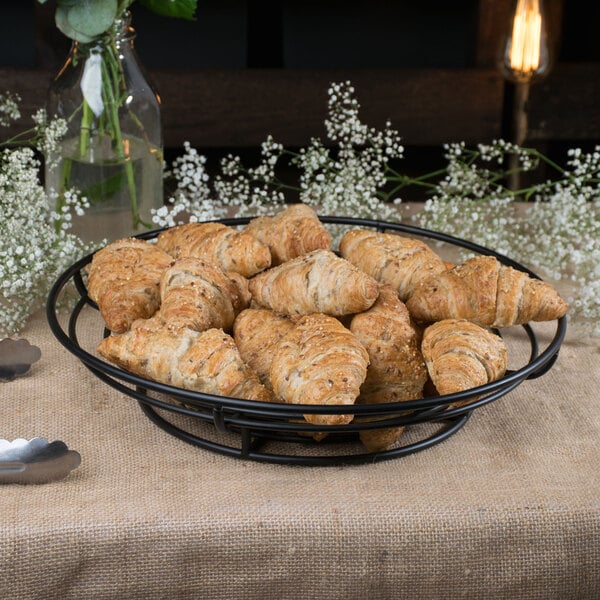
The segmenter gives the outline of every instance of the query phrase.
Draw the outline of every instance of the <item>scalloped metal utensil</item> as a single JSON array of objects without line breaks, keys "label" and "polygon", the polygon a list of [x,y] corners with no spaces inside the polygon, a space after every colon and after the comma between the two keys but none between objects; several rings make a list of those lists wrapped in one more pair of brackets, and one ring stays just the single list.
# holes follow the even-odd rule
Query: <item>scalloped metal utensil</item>
[{"label": "scalloped metal utensil", "polygon": [[5,338],[0,341],[0,381],[10,381],[28,372],[32,364],[41,358],[41,352],[39,348],[31,344],[25,339],[17,339]]},{"label": "scalloped metal utensil", "polygon": [[51,442],[41,437],[35,437],[30,440],[19,438],[11,441],[0,439],[0,483],[40,484],[62,479],[81,464],[81,457],[79,453],[69,449],[65,443],[59,440]]}]

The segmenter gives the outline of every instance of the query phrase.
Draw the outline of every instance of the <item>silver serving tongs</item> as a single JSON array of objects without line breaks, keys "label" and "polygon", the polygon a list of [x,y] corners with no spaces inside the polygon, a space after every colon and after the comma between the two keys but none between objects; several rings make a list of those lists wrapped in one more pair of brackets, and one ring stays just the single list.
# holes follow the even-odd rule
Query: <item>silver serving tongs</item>
[{"label": "silver serving tongs", "polygon": [[0,438],[0,483],[40,484],[62,479],[81,464],[81,458],[78,452],[69,449],[65,443],[59,440],[51,442],[41,437],[36,437],[29,440],[19,438],[11,442]]}]

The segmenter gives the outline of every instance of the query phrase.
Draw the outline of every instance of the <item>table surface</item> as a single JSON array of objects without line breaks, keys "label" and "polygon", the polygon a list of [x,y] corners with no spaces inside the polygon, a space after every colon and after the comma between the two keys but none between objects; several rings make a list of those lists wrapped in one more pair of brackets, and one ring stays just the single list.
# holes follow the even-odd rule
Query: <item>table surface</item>
[{"label": "table surface", "polygon": [[[34,486],[0,485],[0,598],[262,598],[440,598],[575,599],[600,597],[600,500],[599,468],[600,411],[598,399],[600,344],[567,336],[554,368],[538,379],[527,381],[501,399],[476,410],[464,428],[443,443],[422,452],[389,461],[358,466],[306,467],[265,464],[226,457],[185,443],[165,433],[144,416],[136,402],[106,385],[57,342],[41,312],[20,335],[41,348],[42,356],[27,375],[0,385],[0,438],[35,437],[62,440],[82,455],[82,464],[63,481]],[[545,323],[541,329],[541,340],[550,340],[556,327]],[[512,358],[527,351],[515,334],[513,343]],[[101,336],[96,328],[84,334]]]}]

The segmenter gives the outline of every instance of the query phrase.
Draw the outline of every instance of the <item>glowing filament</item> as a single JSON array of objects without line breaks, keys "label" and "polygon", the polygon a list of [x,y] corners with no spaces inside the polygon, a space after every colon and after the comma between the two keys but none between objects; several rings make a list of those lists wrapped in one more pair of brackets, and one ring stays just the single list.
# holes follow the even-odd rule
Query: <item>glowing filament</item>
[{"label": "glowing filament", "polygon": [[533,74],[538,68],[540,64],[540,54],[542,30],[542,16],[540,11],[539,0],[518,0],[512,30],[512,41],[510,51],[510,65],[512,69],[523,74]]}]

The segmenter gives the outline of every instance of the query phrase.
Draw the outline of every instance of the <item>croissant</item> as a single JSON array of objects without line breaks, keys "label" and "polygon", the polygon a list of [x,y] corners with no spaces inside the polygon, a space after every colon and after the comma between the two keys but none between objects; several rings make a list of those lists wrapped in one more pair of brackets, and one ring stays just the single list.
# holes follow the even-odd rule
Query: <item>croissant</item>
[{"label": "croissant", "polygon": [[[408,311],[391,286],[383,285],[380,290],[379,297],[369,310],[354,316],[350,324],[350,329],[366,349],[370,360],[365,381],[361,387],[360,403],[376,404],[418,399],[422,397],[424,385],[428,377],[427,370],[420,349],[420,332],[412,322]],[[403,432],[404,427],[394,427],[359,431],[360,438],[365,447],[371,451],[386,450],[394,444]]]},{"label": "croissant", "polygon": [[369,308],[376,300],[379,290],[377,282],[345,260],[328,250],[316,250],[306,255],[296,258],[256,275],[249,283],[249,287],[253,301],[261,307],[265,307],[282,314],[293,315],[302,315],[314,313],[323,313],[336,316],[360,312]]},{"label": "croissant", "polygon": [[[368,364],[368,355],[366,350],[354,335],[334,318],[323,314],[313,314],[300,319],[294,328],[285,335],[276,347],[270,369],[270,380],[275,396],[290,404],[331,405],[353,405],[360,393],[360,387],[364,381]],[[324,425],[348,424],[354,416],[345,414],[333,415],[305,414],[304,418],[311,424]]]},{"label": "croissant", "polygon": [[404,302],[410,297],[415,286],[422,280],[432,274],[446,271],[446,266],[442,259],[422,241],[393,234],[360,229],[353,229],[344,234],[340,242],[340,254],[360,269],[381,283],[391,285],[397,292],[400,299]]},{"label": "croissant", "polygon": [[253,400],[272,401],[272,394],[260,382],[257,375],[243,362],[231,337],[215,328],[200,332],[186,328],[174,330],[156,316],[148,320],[137,320],[130,330],[124,334],[108,336],[101,341],[97,348],[99,354],[108,360],[133,373],[163,383],[200,392]]},{"label": "croissant", "polygon": [[162,275],[160,285],[161,304],[159,316],[173,328],[187,327],[200,331],[212,328],[229,329],[232,325],[236,314],[250,303],[247,279],[234,272],[226,273],[218,266],[196,258],[183,258],[175,261]]},{"label": "croissant", "polygon": [[250,221],[244,230],[268,246],[270,250],[272,259],[272,267],[292,259],[318,249],[329,249],[331,245],[331,237],[312,208],[304,204],[293,204],[283,211],[272,217],[258,217]]},{"label": "croissant", "polygon": [[204,223],[193,222],[170,228],[158,235],[157,246],[175,258],[194,257],[218,264],[224,271],[234,271],[246,277],[250,277],[267,268],[271,265],[271,256],[268,247],[253,236],[220,223]]},{"label": "croissant", "polygon": [[501,327],[522,324],[532,321],[543,321],[556,319],[566,314],[568,307],[551,285],[503,264],[493,256],[478,256],[442,273],[431,276],[420,283],[406,304],[413,318],[420,321],[429,322],[450,318],[470,320],[482,326]]},{"label": "croissant", "polygon": [[445,319],[431,325],[425,329],[421,347],[424,359],[431,379],[438,393],[444,395],[463,391],[495,381],[505,374],[507,366],[507,348],[502,338],[472,322],[461,319]]},{"label": "croissant", "polygon": [[236,318],[233,325],[233,337],[242,358],[257,374],[266,387],[270,387],[269,371],[274,356],[275,348],[279,342],[294,326],[290,320],[267,309],[259,309],[249,308],[241,312]]},{"label": "croissant", "polygon": [[97,303],[100,313],[109,329],[116,333],[122,333],[128,330],[135,319],[151,317],[158,309],[160,304],[159,283],[163,271],[170,265],[172,258],[167,254],[150,243],[136,238],[123,238],[115,241],[95,253],[88,269],[87,291],[90,298]]}]

